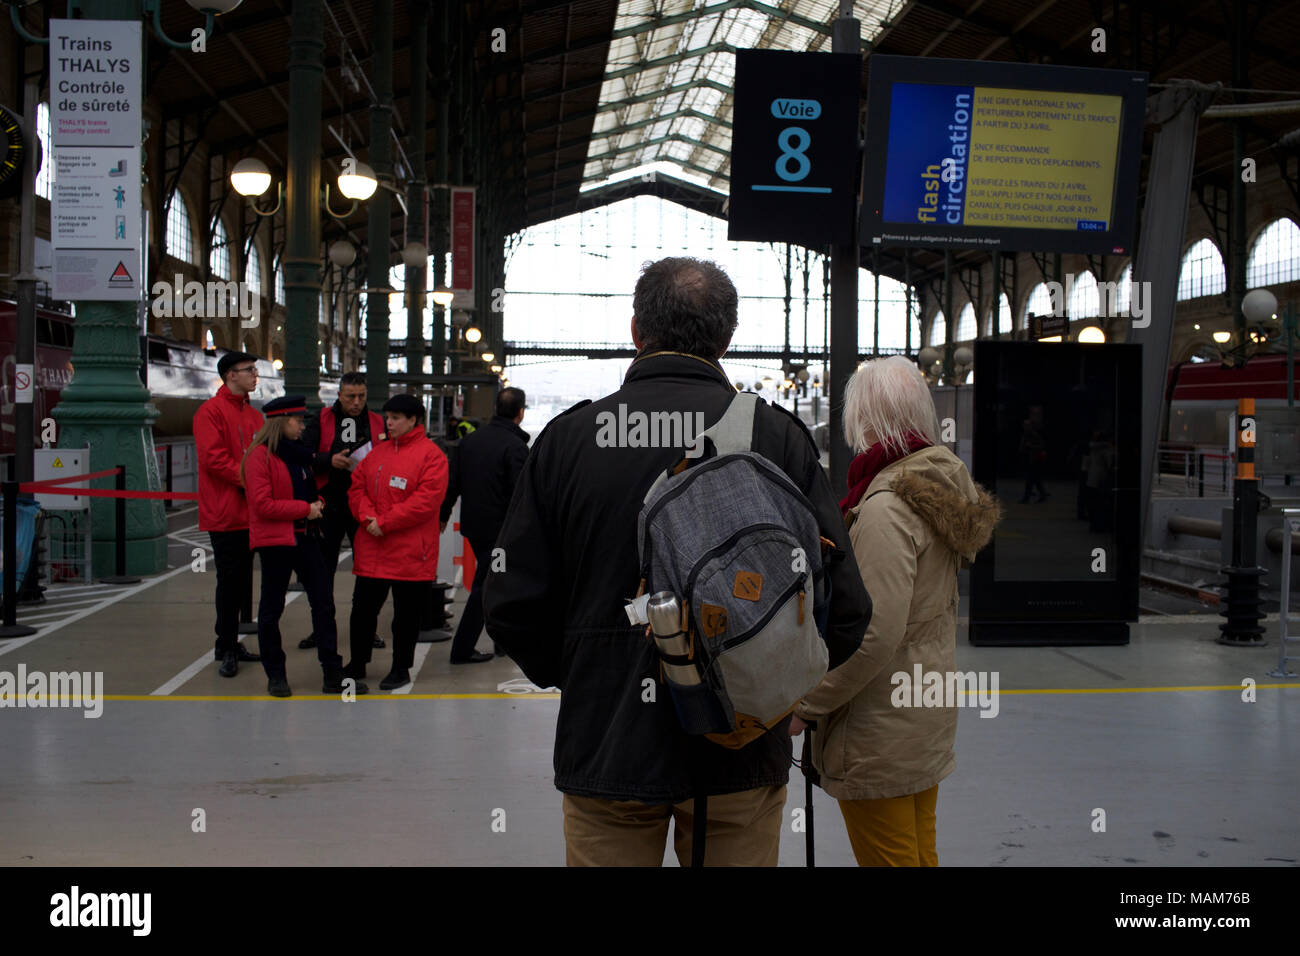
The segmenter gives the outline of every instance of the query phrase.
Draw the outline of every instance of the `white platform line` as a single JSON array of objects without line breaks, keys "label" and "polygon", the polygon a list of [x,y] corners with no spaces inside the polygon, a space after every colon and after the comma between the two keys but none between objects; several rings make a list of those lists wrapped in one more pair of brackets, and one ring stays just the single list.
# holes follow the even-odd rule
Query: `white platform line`
[{"label": "white platform line", "polygon": [[49,624],[38,630],[36,634],[10,640],[0,647],[0,656],[9,653],[108,607],[154,586],[179,574],[189,572],[191,567],[186,564],[131,587],[115,589],[115,593],[89,607],[76,612],[67,619]]},{"label": "white platform line", "polygon": [[410,694],[415,686],[415,677],[419,672],[433,644],[429,643],[417,643],[414,653],[413,664],[411,671],[411,681],[399,688],[392,690],[390,694]]},{"label": "white platform line", "polygon": [[[167,696],[186,683],[201,671],[204,667],[215,663],[213,651],[210,647],[204,654],[158,688],[151,692],[151,696]],[[305,592],[288,592],[285,603],[286,607]],[[240,634],[238,639],[242,642],[247,635]]]}]

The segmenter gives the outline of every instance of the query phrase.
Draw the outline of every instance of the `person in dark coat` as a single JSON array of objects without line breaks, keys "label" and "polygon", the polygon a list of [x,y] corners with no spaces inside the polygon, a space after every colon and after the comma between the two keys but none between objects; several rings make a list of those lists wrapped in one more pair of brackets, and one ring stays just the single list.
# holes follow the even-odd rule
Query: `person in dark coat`
[{"label": "person in dark coat", "polygon": [[[554,780],[563,797],[567,859],[570,865],[660,865],[671,819],[676,825],[675,850],[685,864],[691,860],[693,796],[698,790],[708,796],[706,862],[711,865],[775,865],[792,754],[787,718],[749,745],[733,751],[682,731],[668,688],[660,682],[659,656],[641,626],[630,625],[623,605],[639,591],[637,524],[643,497],[655,478],[683,456],[683,448],[628,447],[632,442],[598,442],[598,415],[700,413],[707,426],[717,422],[736,393],[718,362],[736,330],[738,294],[727,275],[713,263],[674,257],[647,266],[636,285],[631,333],[638,354],[618,391],[598,401],[580,403],[551,422],[535,441],[496,543],[506,569],[489,573],[483,590],[487,628],[533,683],[562,689],[554,750]],[[836,548],[827,561],[832,590],[826,636],[831,668],[843,663],[859,647],[872,606],[852,555],[843,520],[811,437],[794,415],[760,402],[756,408],[752,449],[782,469],[810,500],[821,532]]]},{"label": "person in dark coat", "polygon": [[[354,549],[359,527],[347,503],[352,474],[359,461],[353,454],[365,455],[384,435],[384,422],[380,415],[367,409],[365,376],[358,372],[347,372],[340,377],[338,398],[331,407],[321,409],[319,414],[308,419],[301,442],[312,452],[315,483],[325,502],[320,528],[320,540],[332,592],[342,543],[345,536]],[[299,642],[299,649],[316,647],[315,633]],[[374,636],[373,645],[380,648],[385,646],[384,639]]]},{"label": "person in dark coat", "polygon": [[474,431],[461,440],[451,465],[450,488],[441,508],[441,528],[445,528],[458,497],[461,501],[460,532],[469,540],[476,562],[472,586],[450,650],[451,664],[478,663],[492,660],[493,654],[476,652],[475,646],[483,628],[482,586],[493,560],[492,550],[511,500],[517,480],[528,454],[529,435],[520,427],[526,406],[524,390],[510,387],[501,390],[496,399],[496,414],[487,425]]}]

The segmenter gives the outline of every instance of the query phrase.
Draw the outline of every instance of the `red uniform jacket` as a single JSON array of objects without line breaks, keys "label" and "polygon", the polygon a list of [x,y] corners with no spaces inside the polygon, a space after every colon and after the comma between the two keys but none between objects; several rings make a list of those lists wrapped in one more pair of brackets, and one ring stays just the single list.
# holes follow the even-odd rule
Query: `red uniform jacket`
[{"label": "red uniform jacket", "polygon": [[245,464],[246,493],[250,520],[250,548],[279,545],[296,545],[294,522],[308,518],[310,503],[294,497],[293,485],[287,464],[263,444],[251,450]]},{"label": "red uniform jacket", "polygon": [[248,515],[240,475],[240,465],[254,435],[263,423],[263,415],[251,406],[247,397],[237,397],[223,384],[217,394],[202,404],[194,415],[193,424],[198,468],[199,530],[204,531],[232,531],[248,529]]},{"label": "red uniform jacket", "polygon": [[[320,415],[320,433],[319,444],[316,450],[318,454],[328,454],[331,448],[335,437],[336,424],[333,406],[322,408]],[[370,440],[373,446],[378,444],[385,429],[384,419],[377,413],[369,410],[368,415],[370,434]],[[318,489],[323,490],[329,481],[330,473],[327,471],[316,473],[316,484]]]},{"label": "red uniform jacket", "polygon": [[[354,470],[348,496],[351,510],[361,525],[354,540],[353,569],[357,576],[402,580],[436,580],[439,539],[439,510],[447,489],[449,469],[445,455],[426,435],[423,427],[418,425],[404,435],[378,443]],[[371,518],[376,516],[383,537],[372,536],[366,529]]]}]

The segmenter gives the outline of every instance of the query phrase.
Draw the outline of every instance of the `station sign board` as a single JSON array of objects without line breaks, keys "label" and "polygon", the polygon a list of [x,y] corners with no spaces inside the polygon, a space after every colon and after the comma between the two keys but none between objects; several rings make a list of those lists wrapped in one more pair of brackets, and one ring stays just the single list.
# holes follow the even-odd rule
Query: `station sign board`
[{"label": "station sign board", "polygon": [[855,54],[802,53],[768,50],[737,50],[735,72],[728,240],[783,241],[814,245],[851,242],[858,198],[858,116],[861,58]]}]

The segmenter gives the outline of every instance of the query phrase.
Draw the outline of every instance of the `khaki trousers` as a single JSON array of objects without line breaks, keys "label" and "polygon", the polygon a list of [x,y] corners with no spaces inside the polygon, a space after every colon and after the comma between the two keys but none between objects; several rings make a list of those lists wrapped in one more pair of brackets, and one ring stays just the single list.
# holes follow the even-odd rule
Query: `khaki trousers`
[{"label": "khaki trousers", "polygon": [[[693,799],[673,805],[599,799],[565,794],[563,800],[567,866],[658,866],[662,864],[670,820],[675,824],[674,849],[681,866],[690,866],[693,840]],[[708,822],[705,861],[706,866],[776,866],[786,793],[784,785],[707,797]]]},{"label": "khaki trousers", "polygon": [[872,800],[838,800],[858,866],[933,867],[938,865],[936,845],[936,809],[938,784],[928,790],[902,797]]}]

